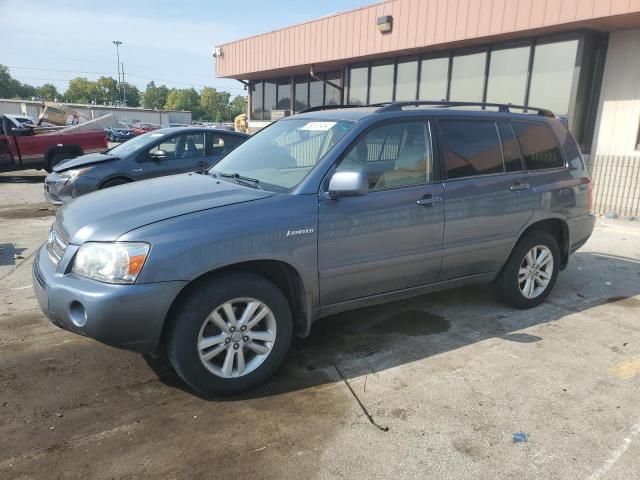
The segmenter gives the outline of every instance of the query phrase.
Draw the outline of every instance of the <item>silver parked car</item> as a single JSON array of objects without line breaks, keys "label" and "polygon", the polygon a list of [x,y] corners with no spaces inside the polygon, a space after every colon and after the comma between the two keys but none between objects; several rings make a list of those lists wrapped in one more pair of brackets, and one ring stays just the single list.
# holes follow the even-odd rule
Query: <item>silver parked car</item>
[{"label": "silver parked car", "polygon": [[230,394],[263,383],[283,362],[293,335],[306,336],[315,320],[334,313],[474,282],[492,282],[499,299],[516,308],[534,308],[548,296],[571,253],[584,244],[592,233],[591,184],[574,138],[550,111],[529,108],[528,113],[513,113],[517,107],[491,104],[474,105],[434,102],[404,102],[356,108],[316,109],[275,122],[239,146],[203,174],[192,173],[150,180],[141,185],[124,185],[83,197],[60,209],[46,244],[38,251],[33,268],[34,288],[41,307],[50,320],[64,329],[149,356],[167,356],[175,371],[194,389],[205,394]]},{"label": "silver parked car", "polygon": [[59,205],[91,192],[144,179],[193,171],[201,171],[205,170],[246,139],[248,135],[242,133],[190,127],[176,127],[155,130],[133,138],[103,153],[94,153],[80,156],[56,165],[45,180],[45,198],[50,203]]}]

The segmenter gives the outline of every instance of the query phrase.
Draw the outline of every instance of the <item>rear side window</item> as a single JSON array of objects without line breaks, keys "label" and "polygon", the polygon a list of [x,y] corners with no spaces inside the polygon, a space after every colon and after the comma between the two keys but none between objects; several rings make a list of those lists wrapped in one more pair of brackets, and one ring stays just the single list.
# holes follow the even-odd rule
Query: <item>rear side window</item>
[{"label": "rear side window", "polygon": [[502,153],[495,123],[487,121],[441,120],[439,124],[441,130],[448,178],[451,179],[481,175],[500,173],[504,172]]},{"label": "rear side window", "polygon": [[532,170],[537,170],[564,167],[564,162],[557,139],[549,127],[545,125],[541,124],[518,122],[512,122],[512,126],[517,138],[525,163],[527,169]]},{"label": "rear side window", "polygon": [[508,122],[498,122],[498,128],[502,145],[503,155],[506,172],[511,172],[522,171],[523,169],[521,156],[516,139]]}]

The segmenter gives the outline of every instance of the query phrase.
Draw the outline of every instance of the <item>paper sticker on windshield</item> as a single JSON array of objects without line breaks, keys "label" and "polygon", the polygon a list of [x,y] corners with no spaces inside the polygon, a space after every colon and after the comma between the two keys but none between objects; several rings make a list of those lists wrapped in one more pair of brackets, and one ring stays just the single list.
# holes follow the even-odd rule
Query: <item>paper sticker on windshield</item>
[{"label": "paper sticker on windshield", "polygon": [[315,131],[326,131],[330,129],[337,124],[334,122],[319,122],[315,121],[313,122],[309,122],[303,126],[300,130]]}]

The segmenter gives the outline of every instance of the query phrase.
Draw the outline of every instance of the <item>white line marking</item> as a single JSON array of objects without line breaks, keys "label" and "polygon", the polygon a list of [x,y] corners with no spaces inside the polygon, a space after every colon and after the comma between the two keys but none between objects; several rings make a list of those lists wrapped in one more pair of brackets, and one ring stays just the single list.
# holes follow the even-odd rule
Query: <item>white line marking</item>
[{"label": "white line marking", "polygon": [[26,289],[31,288],[31,285],[27,285],[25,286],[12,288],[11,290],[22,290]]},{"label": "white line marking", "polygon": [[628,449],[634,437],[636,437],[640,432],[640,421],[631,426],[630,435],[624,439],[621,445],[615,450],[611,454],[605,463],[590,475],[589,480],[597,480],[603,477],[622,456]]}]

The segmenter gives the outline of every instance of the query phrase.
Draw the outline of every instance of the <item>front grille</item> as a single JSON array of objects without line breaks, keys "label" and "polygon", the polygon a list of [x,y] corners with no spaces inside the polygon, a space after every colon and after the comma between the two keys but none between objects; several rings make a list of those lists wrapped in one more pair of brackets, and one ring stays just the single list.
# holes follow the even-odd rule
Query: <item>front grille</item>
[{"label": "front grille", "polygon": [[53,263],[57,265],[60,261],[69,243],[69,236],[59,224],[57,220],[52,226],[46,245],[47,251]]}]

